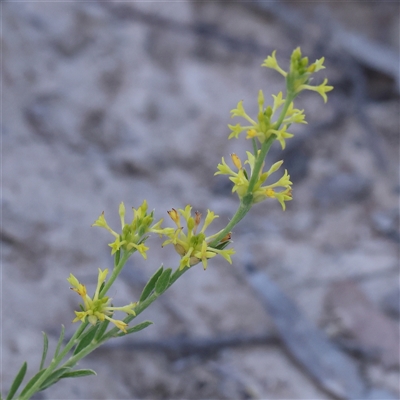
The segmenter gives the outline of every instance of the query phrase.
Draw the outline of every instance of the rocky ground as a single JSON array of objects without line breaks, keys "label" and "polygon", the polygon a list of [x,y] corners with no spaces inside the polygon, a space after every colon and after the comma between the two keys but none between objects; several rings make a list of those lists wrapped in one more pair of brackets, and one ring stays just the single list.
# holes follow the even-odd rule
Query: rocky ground
[{"label": "rocky ground", "polygon": [[[142,317],[156,322],[150,328],[114,347],[97,351],[79,365],[97,370],[98,376],[62,382],[35,397],[41,399],[333,399],[332,394],[320,387],[280,344],[228,346],[206,354],[180,355],[129,347],[130,341],[148,339],[159,341],[170,338],[213,339],[230,335],[261,335],[276,330],[255,292],[243,278],[242,267],[250,262],[266,274],[296,303],[303,315],[334,339],[349,339],[367,352],[378,349],[377,358],[351,354],[367,385],[399,397],[398,325],[399,321],[399,95],[398,57],[399,49],[399,4],[394,2],[298,3],[262,7],[240,2],[3,2],[2,6],[2,304],[2,385],[5,392],[23,360],[28,360],[28,371],[33,374],[41,358],[42,330],[47,332],[54,347],[62,323],[70,335],[74,328],[70,322],[79,300],[69,289],[66,279],[71,272],[84,282],[96,282],[97,268],[111,267],[107,232],[89,227],[104,209],[110,224],[118,225],[118,203],[136,207],[146,198],[158,218],[168,216],[165,211],[190,204],[202,213],[211,208],[218,214],[220,227],[230,219],[238,203],[224,177],[213,177],[218,162],[233,152],[244,154],[245,141],[228,140],[229,111],[242,99],[250,110],[261,87],[267,96],[283,89],[278,74],[259,66],[275,48],[282,63],[299,44],[311,60],[325,56],[327,69],[320,73],[321,80],[326,76],[335,87],[326,106],[313,92],[299,98],[299,107],[305,109],[309,124],[296,130],[296,136],[283,154],[277,146],[271,153],[270,162],[283,157],[294,182],[294,199],[283,213],[278,203],[270,200],[256,206],[233,234],[236,253],[233,265],[214,259],[205,273],[199,266],[188,272]],[[179,262],[176,254],[152,238],[153,251],[146,262],[135,256],[111,296],[121,304],[137,300],[146,278],[163,262],[169,267]]]}]

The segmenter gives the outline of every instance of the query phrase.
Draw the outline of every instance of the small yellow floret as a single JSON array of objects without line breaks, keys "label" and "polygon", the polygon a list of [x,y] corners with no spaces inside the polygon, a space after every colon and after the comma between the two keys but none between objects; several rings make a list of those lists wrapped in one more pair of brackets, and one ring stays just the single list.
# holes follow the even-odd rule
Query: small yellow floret
[{"label": "small yellow floret", "polygon": [[242,168],[242,164],[240,158],[234,153],[232,153],[231,156],[232,161],[238,170],[240,170]]}]

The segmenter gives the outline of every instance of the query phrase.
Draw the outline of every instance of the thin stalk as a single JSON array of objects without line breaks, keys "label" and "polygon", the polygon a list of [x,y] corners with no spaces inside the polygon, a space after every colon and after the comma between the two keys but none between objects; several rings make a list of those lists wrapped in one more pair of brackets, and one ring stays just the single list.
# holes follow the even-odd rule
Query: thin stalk
[{"label": "thin stalk", "polygon": [[[70,351],[77,340],[88,324],[88,322],[84,322],[80,326],[59,355],[60,356],[55,357],[47,368],[45,373],[41,376],[31,388],[23,397],[19,397],[18,400],[27,400],[39,390],[40,386],[56,368],[69,351]],[[94,341],[79,353],[69,358],[60,368],[67,367],[74,367],[78,361],[93,351],[103,343],[115,335],[120,330],[117,328],[113,328],[99,341]],[[161,295],[157,293],[154,293],[143,302],[139,303],[135,310],[136,314],[135,316],[128,316],[124,321],[128,323],[147,308]],[[184,273],[186,272],[187,268],[180,270],[178,268],[171,277],[168,288]],[[126,260],[120,265],[124,258],[123,258],[118,265],[121,269]]]},{"label": "thin stalk", "polygon": [[[95,340],[80,352],[72,356],[62,365],[58,368],[68,367],[72,368],[83,358],[92,352],[106,341],[114,336],[120,330],[117,328],[113,328],[104,336],[99,340]],[[79,331],[83,332],[82,326],[87,325],[87,322],[82,324],[64,349],[60,356],[53,360],[45,374],[44,374],[24,397],[21,397],[17,400],[27,400],[39,389],[40,385],[58,365],[67,352],[72,348],[75,341],[78,338],[77,333]],[[135,310],[136,314],[135,317],[131,315],[123,320],[128,323],[141,313],[155,301],[161,294],[154,293],[143,302],[139,303]],[[172,275],[167,289],[182,275],[189,269],[185,268],[181,270],[178,268]],[[70,345],[71,341],[73,345]]]},{"label": "thin stalk", "polygon": [[68,353],[76,343],[79,337],[83,332],[88,324],[88,322],[83,322],[79,327],[64,348],[57,357],[53,358],[51,362],[44,373],[40,377],[25,395],[18,397],[18,400],[27,400],[34,394],[39,390],[41,384],[47,379],[60,363],[62,360]]},{"label": "thin stalk", "polygon": [[244,217],[247,214],[251,207],[252,203],[252,197],[251,197],[250,201],[248,201],[244,202],[245,196],[241,201],[239,206],[236,212],[230,221],[224,229],[220,231],[209,245],[211,247],[216,247],[223,238],[232,231],[233,227],[239,223]]},{"label": "thin stalk", "polygon": [[277,121],[276,122],[276,129],[278,130],[280,127],[288,109],[290,105],[293,101],[297,95],[298,94],[294,94],[291,92],[287,92],[287,97],[284,104],[279,117]]},{"label": "thin stalk", "polygon": [[251,194],[254,189],[255,184],[256,184],[258,179],[264,162],[267,154],[272,144],[276,138],[276,136],[275,135],[271,135],[262,145],[258,156],[256,159],[253,171],[250,180],[247,192],[247,194]]},{"label": "thin stalk", "polygon": [[104,297],[107,292],[114,282],[119,275],[122,269],[131,255],[133,253],[129,252],[124,252],[122,257],[114,268],[110,277],[107,281],[102,289],[99,294],[99,298],[100,298]]},{"label": "thin stalk", "polygon": [[[244,217],[248,213],[252,206],[253,196],[253,191],[256,184],[266,156],[272,144],[276,138],[276,135],[271,135],[262,145],[258,157],[257,154],[257,148],[253,140],[253,149],[257,157],[255,163],[250,180],[247,192],[242,198],[235,214],[225,228],[218,233],[209,245],[210,247],[214,247],[218,245],[220,240],[233,230],[233,229]],[[294,99],[296,95],[288,93],[279,117],[275,125],[275,129],[279,129],[290,105]]]}]

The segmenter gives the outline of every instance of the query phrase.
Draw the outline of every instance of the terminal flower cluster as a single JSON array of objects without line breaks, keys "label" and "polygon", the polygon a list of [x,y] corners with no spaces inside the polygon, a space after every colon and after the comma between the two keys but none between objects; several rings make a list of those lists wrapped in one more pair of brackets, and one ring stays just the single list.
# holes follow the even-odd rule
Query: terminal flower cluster
[{"label": "terminal flower cluster", "polygon": [[302,90],[312,90],[318,92],[323,98],[326,103],[327,99],[326,93],[332,90],[333,86],[327,86],[327,79],[324,80],[322,84],[315,86],[310,85],[312,74],[324,68],[323,64],[324,58],[317,60],[313,64],[309,65],[307,56],[302,58],[300,48],[298,48],[292,53],[289,72],[284,71],[278,64],[275,51],[264,60],[263,66],[274,69],[286,78],[287,94],[285,99],[281,91],[276,95],[272,95],[273,99],[273,106],[264,107],[264,95],[261,89],[259,92],[258,99],[259,111],[256,119],[251,118],[245,111],[243,105],[243,101],[239,101],[237,107],[231,111],[231,117],[242,117],[248,121],[249,125],[242,126],[241,124],[232,125],[228,125],[231,131],[229,138],[238,138],[239,134],[246,130],[247,135],[247,139],[257,138],[261,144],[274,135],[281,145],[283,150],[286,145],[286,139],[293,137],[293,135],[287,131],[291,124],[296,123],[306,124],[304,110],[294,109],[293,100]]},{"label": "terminal flower cluster", "polygon": [[72,285],[71,289],[80,295],[83,301],[82,311],[75,311],[76,317],[73,322],[81,321],[83,322],[87,319],[92,325],[96,325],[97,321],[103,322],[105,319],[111,322],[122,331],[126,333],[127,324],[123,321],[114,319],[110,317],[116,311],[121,311],[131,315],[136,315],[134,309],[137,303],[131,303],[123,307],[116,307],[110,306],[111,299],[108,296],[100,297],[100,291],[102,286],[105,281],[108,274],[108,269],[103,270],[99,269],[97,285],[93,298],[91,298],[87,293],[86,285],[81,284],[75,276],[72,273],[67,280]]},{"label": "terminal flower cluster", "polygon": [[[207,209],[207,214],[200,232],[198,229],[201,222],[201,213],[196,211],[193,218],[191,214],[192,207],[188,205],[182,209],[168,211],[169,216],[176,225],[176,228],[165,228],[162,233],[169,238],[162,245],[173,244],[177,253],[181,255],[180,270],[200,263],[201,261],[205,270],[207,267],[207,260],[214,257],[219,254],[230,263],[232,263],[230,256],[235,253],[235,249],[224,249],[230,242],[231,235],[229,234],[222,238],[216,248],[209,245],[216,235],[206,237],[205,232],[206,228],[219,216]],[[184,228],[181,224],[181,216],[186,222],[186,234]]]},{"label": "terminal flower cluster", "polygon": [[281,166],[284,161],[279,161],[270,167],[268,171],[262,172],[265,162],[265,157],[272,142],[276,140],[280,143],[282,150],[285,149],[287,139],[294,137],[288,130],[293,123],[306,124],[304,111],[294,107],[294,100],[301,91],[306,90],[316,91],[327,101],[326,92],[332,91],[333,87],[327,85],[327,78],[322,84],[315,86],[310,85],[312,74],[324,68],[323,64],[324,58],[319,59],[310,65],[307,57],[302,57],[301,51],[298,47],[292,53],[289,70],[285,71],[278,64],[275,51],[265,59],[262,65],[275,70],[285,77],[286,83],[286,96],[281,91],[276,95],[272,95],[273,101],[272,105],[265,107],[265,99],[262,89],[258,95],[258,113],[256,118],[250,117],[246,112],[243,105],[243,101],[239,101],[236,108],[231,111],[231,117],[242,117],[249,123],[245,125],[239,124],[233,125],[228,125],[231,131],[229,138],[238,138],[243,131],[247,133],[246,139],[253,139],[254,153],[247,152],[247,159],[244,164],[249,164],[251,171],[246,171],[240,159],[235,154],[231,155],[232,161],[238,171],[233,171],[222,157],[222,163],[218,165],[218,170],[215,174],[226,174],[234,184],[232,191],[237,193],[240,199],[249,198],[251,204],[257,203],[269,197],[277,199],[285,211],[285,201],[292,201],[292,191],[290,177],[286,169],[281,178],[273,184],[263,185],[267,178]]},{"label": "terminal flower cluster", "polygon": [[315,91],[321,95],[325,103],[327,102],[327,97],[326,93],[333,90],[333,86],[327,86],[327,78],[319,85],[314,86],[309,84],[311,81],[311,75],[316,72],[326,68],[323,64],[325,59],[323,57],[317,60],[313,63],[309,65],[308,57],[303,57],[300,49],[298,46],[292,53],[290,64],[290,68],[288,72],[284,71],[279,65],[276,58],[276,50],[264,60],[262,66],[273,69],[277,71],[286,78],[286,83],[288,92],[296,95],[305,90],[310,90]]}]

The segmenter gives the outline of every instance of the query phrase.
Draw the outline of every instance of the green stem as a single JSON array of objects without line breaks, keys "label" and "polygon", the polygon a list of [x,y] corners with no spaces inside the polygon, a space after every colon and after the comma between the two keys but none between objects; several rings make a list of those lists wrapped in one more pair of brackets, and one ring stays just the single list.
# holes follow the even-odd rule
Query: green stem
[{"label": "green stem", "polygon": [[275,128],[277,131],[280,127],[284,118],[285,118],[287,111],[290,105],[293,101],[297,95],[298,94],[296,94],[289,91],[287,93],[287,97],[284,104],[279,117],[277,121],[276,122]]},{"label": "green stem", "polygon": [[77,342],[80,336],[88,325],[88,322],[83,322],[79,327],[64,348],[57,357],[53,358],[51,362],[44,373],[40,377],[32,386],[23,396],[18,397],[18,400],[27,400],[34,394],[39,391],[41,385],[51,374],[56,368],[62,360],[68,353]]},{"label": "green stem", "polygon": [[240,202],[239,206],[236,212],[226,227],[217,234],[209,245],[211,247],[216,247],[223,238],[232,231],[232,230],[244,217],[248,213],[252,206],[253,202],[253,194],[252,192],[256,183],[258,176],[265,158],[272,144],[275,139],[275,135],[273,135],[269,138],[263,143],[260,152],[259,156],[257,157],[247,192],[242,198]]},{"label": "green stem", "polygon": [[111,275],[100,292],[99,297],[100,298],[104,297],[107,292],[114,282],[119,275],[122,269],[129,258],[132,254],[132,252],[124,252],[122,257],[114,268]]},{"label": "green stem", "polygon": [[[32,387],[23,397],[19,397],[18,400],[27,400],[40,389],[40,386],[55,369],[65,356],[72,348],[74,344],[76,344],[77,340],[88,324],[88,322],[83,322],[58,357],[54,358],[45,372]],[[62,365],[58,368],[73,367],[83,358],[89,354],[105,342],[115,336],[119,332],[119,328],[113,328],[99,340],[95,340],[80,352],[72,356]],[[145,301],[139,303],[135,310],[136,314],[135,316],[131,315],[125,318],[124,322],[128,323],[141,313],[155,301],[161,294],[153,292]],[[189,269],[185,268],[181,270],[178,268],[172,275],[167,289],[182,275]]]},{"label": "green stem", "polygon": [[247,195],[248,194],[252,193],[257,182],[264,162],[267,154],[272,144],[276,138],[276,135],[272,135],[262,144],[259,155],[256,154],[256,159],[254,167],[247,191]]},{"label": "green stem", "polygon": [[[154,291],[147,299],[137,305],[134,310],[136,315],[129,315],[123,320],[125,323],[129,323],[145,310],[148,307],[161,295],[155,292]],[[171,275],[167,290],[171,287],[174,282],[188,270],[188,268],[181,269],[180,271],[179,266],[172,275]],[[106,335],[103,336],[101,343],[111,338],[120,331],[116,327],[108,331]]]},{"label": "green stem", "polygon": [[239,206],[236,212],[230,221],[225,228],[218,233],[213,240],[209,245],[211,247],[216,247],[223,238],[232,231],[233,227],[239,223],[249,211],[251,207],[252,203],[252,195],[248,196],[244,196],[241,201]]},{"label": "green stem", "polygon": [[[253,193],[252,193],[257,182],[266,156],[272,144],[276,140],[276,135],[271,135],[262,145],[258,157],[257,154],[257,149],[253,141],[253,147],[256,158],[255,164],[246,194],[242,197],[238,209],[226,227],[217,234],[209,245],[211,247],[216,247],[225,236],[232,231],[234,227],[240,222],[249,211],[253,204]],[[287,97],[283,106],[279,117],[275,124],[275,129],[279,129],[290,105],[296,96],[296,95],[288,92]]]}]

